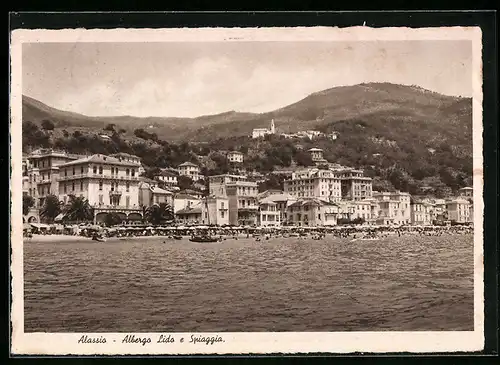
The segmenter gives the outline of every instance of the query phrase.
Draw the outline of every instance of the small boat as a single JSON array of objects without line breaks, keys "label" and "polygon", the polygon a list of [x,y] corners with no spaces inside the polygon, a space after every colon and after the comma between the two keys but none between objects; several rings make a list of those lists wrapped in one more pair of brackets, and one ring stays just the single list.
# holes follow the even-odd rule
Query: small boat
[{"label": "small boat", "polygon": [[180,235],[174,235],[173,238],[177,240],[181,240],[182,238],[182,236]]},{"label": "small boat", "polygon": [[206,243],[219,242],[219,238],[214,237],[206,235],[207,236],[203,235],[204,236],[193,236],[189,239],[191,242]]}]

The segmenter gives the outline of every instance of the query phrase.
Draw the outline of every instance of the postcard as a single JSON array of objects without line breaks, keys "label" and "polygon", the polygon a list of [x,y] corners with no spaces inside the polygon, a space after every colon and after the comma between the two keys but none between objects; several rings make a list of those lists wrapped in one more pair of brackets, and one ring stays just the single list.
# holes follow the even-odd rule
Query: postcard
[{"label": "postcard", "polygon": [[128,355],[319,353],[421,353],[479,351],[484,347],[482,90],[481,29],[477,27],[379,28],[353,27],[124,29],[18,29],[11,32],[11,290],[11,353],[19,355]]}]

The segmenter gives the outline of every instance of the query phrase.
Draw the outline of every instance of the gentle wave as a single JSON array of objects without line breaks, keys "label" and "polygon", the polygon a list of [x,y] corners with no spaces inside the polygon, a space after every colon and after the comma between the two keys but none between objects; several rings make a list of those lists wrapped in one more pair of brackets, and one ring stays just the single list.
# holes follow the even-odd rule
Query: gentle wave
[{"label": "gentle wave", "polygon": [[456,236],[426,237],[410,236],[385,238],[378,241],[351,241],[332,237],[319,241],[300,239],[274,239],[258,242],[251,239],[227,240],[220,243],[205,244],[158,239],[100,243],[91,242],[65,243],[25,243],[24,248],[25,332],[135,332],[168,331],[172,332],[215,331],[328,331],[419,330],[473,330],[473,235]]}]

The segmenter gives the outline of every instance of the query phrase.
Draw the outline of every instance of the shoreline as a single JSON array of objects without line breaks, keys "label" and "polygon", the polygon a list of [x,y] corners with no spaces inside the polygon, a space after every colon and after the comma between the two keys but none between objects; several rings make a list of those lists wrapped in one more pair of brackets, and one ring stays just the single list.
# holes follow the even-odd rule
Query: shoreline
[{"label": "shoreline", "polygon": [[[149,236],[116,237],[106,238],[105,242],[94,241],[89,237],[73,235],[64,235],[60,234],[48,235],[44,235],[34,234],[32,238],[23,237],[23,243],[31,244],[38,243],[81,243],[85,242],[102,243],[107,243],[126,242],[144,240],[142,241],[164,239],[170,242],[178,242],[189,241],[189,236],[184,236],[179,240],[166,238],[169,236],[161,236],[157,235]],[[248,239],[253,241],[256,239],[251,236],[248,238],[244,235],[238,236],[238,240]],[[451,235],[473,235],[473,233],[448,233]],[[222,236],[227,240],[232,240],[233,236]],[[312,240],[310,237],[302,237],[299,239],[303,240],[308,238]],[[356,239],[353,237],[343,237],[350,239]],[[295,238],[299,238],[297,237],[291,237],[285,239]],[[400,237],[409,236],[411,235],[403,235]],[[326,235],[329,236],[334,236],[330,235]]]}]

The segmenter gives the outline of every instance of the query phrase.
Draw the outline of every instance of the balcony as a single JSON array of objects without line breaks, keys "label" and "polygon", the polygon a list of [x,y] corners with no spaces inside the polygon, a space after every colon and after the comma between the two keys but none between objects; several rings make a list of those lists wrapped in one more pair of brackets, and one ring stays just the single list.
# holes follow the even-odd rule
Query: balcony
[{"label": "balcony", "polygon": [[259,210],[259,206],[255,205],[248,205],[244,206],[239,206],[238,209],[240,211],[255,211]]},{"label": "balcony", "polygon": [[122,192],[117,190],[112,191],[114,190],[110,191],[109,194],[111,196],[120,197],[122,194]]},{"label": "balcony", "polygon": [[133,181],[137,181],[139,177],[135,176],[122,176],[106,174],[82,173],[84,174],[77,174],[73,175],[61,176],[56,180],[60,181],[64,181],[85,178],[90,178],[99,179],[114,180]]}]

